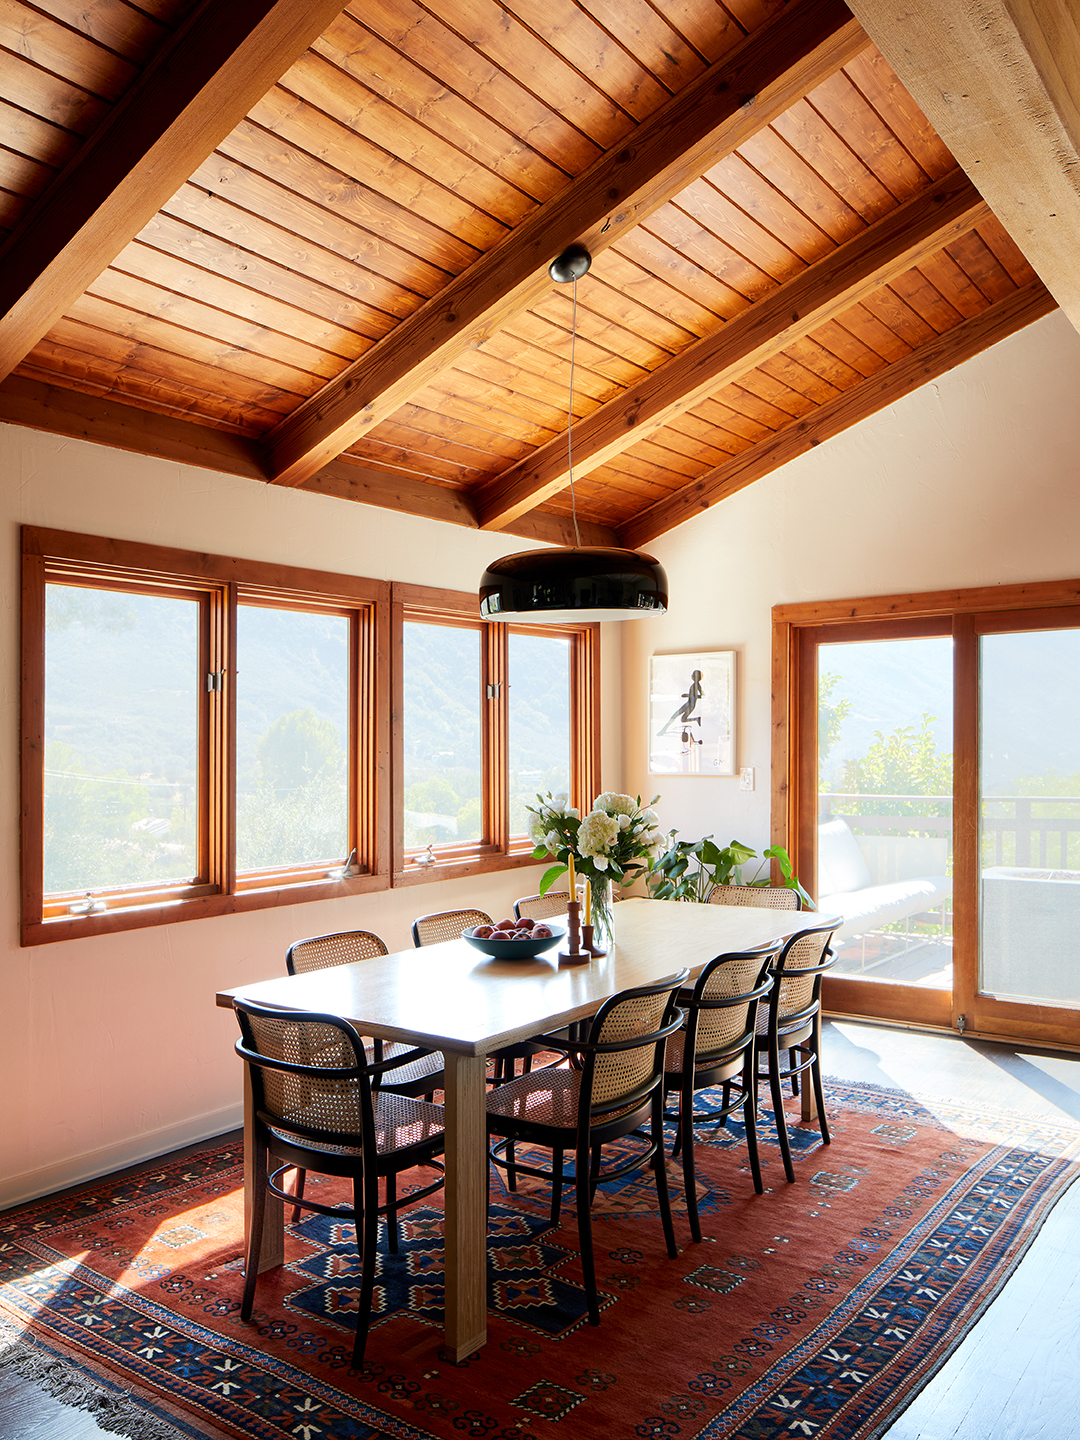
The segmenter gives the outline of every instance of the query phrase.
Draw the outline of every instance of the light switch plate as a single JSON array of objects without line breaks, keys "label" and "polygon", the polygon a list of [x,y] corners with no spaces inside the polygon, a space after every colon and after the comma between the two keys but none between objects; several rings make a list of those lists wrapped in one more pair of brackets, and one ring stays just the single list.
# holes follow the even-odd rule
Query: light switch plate
[{"label": "light switch plate", "polygon": [[740,789],[743,791],[753,791],[755,788],[755,771],[754,767],[742,767],[740,774]]}]

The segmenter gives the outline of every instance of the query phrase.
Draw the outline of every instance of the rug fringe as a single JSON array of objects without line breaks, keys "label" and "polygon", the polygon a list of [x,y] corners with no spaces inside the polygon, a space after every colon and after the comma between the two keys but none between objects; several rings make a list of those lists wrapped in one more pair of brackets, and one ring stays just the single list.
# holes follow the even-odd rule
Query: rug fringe
[{"label": "rug fringe", "polygon": [[184,1432],[144,1410],[123,1390],[113,1392],[90,1379],[76,1368],[38,1344],[33,1337],[0,1320],[0,1370],[8,1370],[33,1384],[67,1407],[88,1412],[102,1430],[134,1440],[181,1440]]}]

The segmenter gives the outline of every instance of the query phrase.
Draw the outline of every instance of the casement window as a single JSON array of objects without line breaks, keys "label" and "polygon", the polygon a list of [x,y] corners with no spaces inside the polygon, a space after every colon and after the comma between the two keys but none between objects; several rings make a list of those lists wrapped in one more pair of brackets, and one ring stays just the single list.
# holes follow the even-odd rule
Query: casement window
[{"label": "casement window", "polygon": [[412,883],[436,873],[442,878],[531,861],[527,808],[539,792],[567,792],[578,807],[589,807],[599,781],[598,704],[598,626],[516,627],[479,620],[474,597],[424,587],[393,585],[395,624],[402,636],[395,682],[394,762],[396,777],[394,859],[395,884]]},{"label": "casement window", "polygon": [[27,944],[373,890],[530,862],[524,808],[538,789],[569,789],[582,804],[598,781],[596,626],[558,627],[522,633],[478,620],[474,596],[25,527],[23,531],[22,838],[22,941]]}]

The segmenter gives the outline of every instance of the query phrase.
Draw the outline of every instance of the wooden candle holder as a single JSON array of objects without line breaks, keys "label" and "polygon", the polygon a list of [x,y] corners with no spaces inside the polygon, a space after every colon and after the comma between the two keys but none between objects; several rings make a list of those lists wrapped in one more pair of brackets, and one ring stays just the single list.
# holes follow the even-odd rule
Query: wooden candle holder
[{"label": "wooden candle holder", "polygon": [[586,924],[581,927],[582,938],[581,942],[583,949],[588,950],[593,957],[601,957],[608,953],[606,949],[594,943],[594,925]]},{"label": "wooden candle holder", "polygon": [[568,951],[559,953],[559,965],[578,965],[588,963],[593,957],[591,950],[580,948],[581,935],[580,918],[581,904],[576,900],[571,900],[567,905],[568,922]]}]

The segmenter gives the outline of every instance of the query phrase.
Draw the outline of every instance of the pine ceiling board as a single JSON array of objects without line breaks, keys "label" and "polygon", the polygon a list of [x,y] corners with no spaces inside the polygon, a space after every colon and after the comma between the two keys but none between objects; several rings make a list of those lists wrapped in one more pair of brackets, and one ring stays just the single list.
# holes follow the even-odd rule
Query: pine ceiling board
[{"label": "pine ceiling board", "polygon": [[649,228],[658,238],[726,286],[743,301],[742,309],[774,288],[776,283],[771,276],[675,204],[668,204],[648,219]]},{"label": "pine ceiling board", "polygon": [[0,0],[0,29],[6,46],[42,69],[105,101],[114,102],[127,90],[138,76],[139,67],[85,36],[22,4],[17,0]]},{"label": "pine ceiling board", "polygon": [[219,146],[216,154],[270,180],[403,251],[423,258],[428,264],[450,275],[460,273],[480,255],[477,247],[464,242],[444,228],[422,218],[419,214],[359,184],[349,174],[294,146],[279,136],[245,120]]},{"label": "pine ceiling board", "polygon": [[492,459],[490,453],[459,441],[413,427],[386,421],[355,444],[348,453],[361,457],[368,453],[373,454],[384,447],[419,456],[428,455],[460,473],[462,487],[490,470]]},{"label": "pine ceiling board", "polygon": [[[683,211],[719,241],[766,275],[773,286],[806,268],[806,263],[764,225],[734,204],[712,184],[707,175],[684,189],[672,205]],[[742,289],[727,264],[714,271],[722,278]]]},{"label": "pine ceiling board", "polygon": [[[135,276],[200,301],[282,337],[289,343],[296,341],[345,360],[354,360],[371,344],[368,339],[296,304],[288,304],[288,287],[284,284],[271,295],[237,283],[248,276],[243,259],[236,259],[236,279],[210,271],[206,265],[208,248],[214,244],[213,236],[195,235],[178,221],[161,215],[118,256],[112,270]],[[174,242],[183,260],[161,246],[164,229],[176,231]],[[311,285],[301,285],[302,299],[310,299]]]},{"label": "pine ceiling board", "polygon": [[[741,211],[756,220],[789,252],[807,265],[822,258],[836,248],[836,243],[826,230],[753,169],[738,151],[708,171],[705,179]],[[850,228],[849,236],[867,228],[861,224]]]},{"label": "pine ceiling board", "polygon": [[[663,18],[674,28],[711,64],[726,54],[741,42],[748,31],[734,19],[731,6],[724,7],[715,0],[664,0]],[[613,10],[617,12],[624,8],[623,0],[581,0],[585,5],[602,23],[606,23],[606,15]],[[751,28],[757,28],[765,19],[761,19]],[[770,8],[774,11],[779,5],[775,4]]]},{"label": "pine ceiling board", "polygon": [[931,177],[911,155],[847,74],[845,69],[819,85],[807,97],[813,106],[899,202],[925,189]]},{"label": "pine ceiling board", "polygon": [[683,449],[664,444],[664,432],[659,432],[656,436],[625,452],[610,462],[608,468],[625,476],[637,478],[662,487],[670,491],[677,489],[688,479],[695,478],[709,468],[709,464],[685,453]]},{"label": "pine ceiling board", "polygon": [[629,134],[634,125],[629,113],[554,52],[546,42],[494,0],[428,0],[426,7],[495,64],[605,151]]},{"label": "pine ceiling board", "polygon": [[943,250],[936,255],[920,263],[919,269],[926,279],[948,304],[964,318],[970,318],[986,309],[991,302],[990,297],[984,294],[978,284],[952,255]]},{"label": "pine ceiling board", "polygon": [[830,320],[812,333],[812,338],[833,355],[837,357],[864,378],[880,371],[888,362],[862,339],[838,320]]},{"label": "pine ceiling board", "polygon": [[373,443],[374,432],[370,432],[347,452],[351,458],[384,470],[398,472],[434,481],[458,490],[465,489],[464,482],[470,477],[470,473],[453,460],[447,460],[440,456],[429,446],[419,449],[406,446],[395,446],[385,441]]},{"label": "pine ceiling board", "polygon": [[767,127],[739,147],[738,155],[760,179],[789,201],[817,229],[825,233],[834,244],[839,244],[865,228],[868,222],[842,193],[832,187],[775,127]]},{"label": "pine ceiling board", "polygon": [[884,57],[873,47],[847,65],[844,70],[922,169],[934,179],[939,179],[956,165],[956,160]]},{"label": "pine ceiling board", "polygon": [[[742,382],[724,387],[724,402],[741,414],[759,423],[774,432],[782,428],[794,418],[786,409],[782,409],[756,393],[753,387]],[[666,434],[666,430],[659,433],[661,438]]]},{"label": "pine ceiling board", "polygon": [[670,287],[721,319],[728,319],[746,308],[747,302],[743,295],[697,264],[644,226],[640,226],[611,247],[612,251],[660,278]]},{"label": "pine ceiling board", "polygon": [[[668,6],[660,13],[644,0],[581,0],[582,9],[589,14],[672,93],[706,68],[705,52],[697,49],[692,41],[675,24],[675,17]],[[733,48],[742,38],[742,31],[729,23],[726,49]],[[699,14],[697,28],[703,32],[703,38],[708,45],[710,38]],[[719,57],[712,53],[710,61]]]},{"label": "pine ceiling board", "polygon": [[[468,421],[416,404],[411,403],[402,407],[392,418],[394,424],[437,438],[445,438],[476,453],[489,457],[487,464],[488,468],[502,460],[515,460],[525,453],[525,448],[520,441],[491,428],[482,428]],[[379,433],[381,427],[370,433]]]},{"label": "pine ceiling board", "polygon": [[287,409],[320,386],[318,378],[248,350],[181,328],[172,322],[137,312],[87,292],[70,309],[68,317],[138,346],[155,349],[160,356],[160,373],[167,379],[181,366],[184,374],[192,373],[191,366],[207,367],[208,375],[203,387],[213,389],[212,380],[224,388],[234,387],[238,379],[255,387],[272,387]]},{"label": "pine ceiling board", "polygon": [[[347,366],[348,360],[259,323],[254,323],[191,296],[169,288],[164,282],[131,274],[115,265],[99,276],[86,293],[153,318],[164,320],[198,336],[250,352],[257,357],[259,367],[280,365],[307,377],[305,384],[332,377]],[[184,353],[192,353],[181,335],[177,338],[177,348]],[[282,379],[282,388],[293,388]]]},{"label": "pine ceiling board", "polygon": [[1026,258],[995,216],[991,216],[977,227],[976,232],[1017,285],[1024,286],[1035,278],[1035,272]]},{"label": "pine ceiling board", "polygon": [[195,6],[198,0],[132,0],[132,7],[141,11],[174,30]]},{"label": "pine ceiling board", "polygon": [[[556,429],[565,428],[569,394],[568,387],[557,383],[542,373],[515,366],[482,348],[462,355],[452,368],[492,387],[495,406],[501,410],[505,406],[523,414],[530,414],[544,424]],[[576,387],[573,404],[575,417],[587,415],[597,408],[600,402],[586,395]]]},{"label": "pine ceiling board", "polygon": [[[517,370],[542,378],[550,385],[557,387],[555,393],[561,393],[568,405],[570,397],[571,368],[568,356],[564,359],[561,352],[524,341],[504,330],[496,333],[481,347],[479,352],[495,358]],[[578,353],[573,368],[574,414],[593,408],[585,402],[603,403],[620,389],[611,380],[587,366]],[[579,396],[583,404],[578,405]]]},{"label": "pine ceiling board", "polygon": [[4,147],[13,153],[45,163],[59,171],[81,146],[81,138],[62,128],[14,106],[0,98],[0,135]]},{"label": "pine ceiling board", "polygon": [[[624,356],[650,373],[668,357],[668,353],[634,330],[593,311],[579,297],[578,314],[578,334],[596,346]],[[531,307],[531,312],[554,323],[561,324],[569,331],[571,303],[570,298],[560,293],[550,293]]]},{"label": "pine ceiling board", "polygon": [[617,275],[609,281],[605,253],[598,257],[585,280],[579,283],[578,322],[584,322],[584,313],[610,321],[650,344],[663,358],[684,348],[698,337],[667,316],[659,309],[638,300],[635,296],[624,293],[619,284]]},{"label": "pine ceiling board", "polygon": [[28,198],[15,195],[9,192],[0,191],[0,232],[9,232],[14,228],[27,212],[32,202]]},{"label": "pine ceiling board", "polygon": [[775,15],[787,0],[724,0],[724,7],[748,33],[758,28]]},{"label": "pine ceiling board", "polygon": [[288,70],[279,87],[359,133],[387,157],[374,167],[355,170],[357,181],[381,189],[381,175],[396,163],[404,163],[503,224],[513,226],[531,212],[538,202],[467,156],[430,129],[419,124],[310,50]]},{"label": "pine ceiling board", "polygon": [[1003,299],[1017,288],[1017,282],[1004,267],[977,231],[972,231],[949,246],[946,251],[992,302]]},{"label": "pine ceiling board", "polygon": [[0,188],[31,200],[39,196],[57,173],[53,167],[0,147]]},{"label": "pine ceiling board", "polygon": [[[792,354],[792,348],[763,361],[759,368],[769,375],[787,385],[817,405],[825,403],[841,392],[841,388],[818,373],[817,369],[803,363],[802,358]],[[726,403],[728,398],[724,391],[718,391],[717,398]]]},{"label": "pine ceiling board", "polygon": [[33,116],[81,136],[87,136],[108,113],[111,107],[104,101],[78,86],[56,77],[0,47],[0,91],[11,104],[29,112]]},{"label": "pine ceiling board", "polygon": [[[738,387],[770,406],[772,410],[787,417],[788,421],[801,418],[816,408],[812,400],[758,367],[739,379]],[[665,427],[665,436],[671,427]]]},{"label": "pine ceiling board", "polygon": [[720,451],[725,456],[729,457],[744,444],[742,440],[711,421],[690,411],[674,418],[667,429],[689,438],[691,442],[701,444],[703,451],[707,449]]},{"label": "pine ceiling board", "polygon": [[[503,0],[503,5],[558,55],[637,121],[643,120],[660,108],[673,92],[606,30],[595,22],[574,0]],[[694,77],[688,74],[675,89],[680,89]]]},{"label": "pine ceiling board", "polygon": [[[569,330],[557,325],[534,311],[521,312],[508,322],[499,333],[538,347],[552,356],[569,362],[572,340]],[[647,373],[644,367],[626,357],[613,354],[610,350],[594,345],[586,338],[579,335],[574,343],[575,363],[619,386],[627,386],[634,383]]]},{"label": "pine ceiling board", "polygon": [[718,395],[700,403],[693,411],[702,421],[712,425],[745,444],[755,444],[773,433],[768,427],[735,409]]},{"label": "pine ceiling board", "polygon": [[635,513],[642,508],[678,491],[687,483],[687,477],[665,469],[653,462],[640,462],[625,452],[613,462],[601,467],[590,475],[589,480],[601,486],[613,502],[621,505],[623,513]]},{"label": "pine ceiling board", "polygon": [[452,415],[458,415],[479,425],[499,431],[535,447],[547,443],[561,433],[563,426],[552,427],[524,412],[526,407],[511,408],[498,402],[505,399],[512,402],[513,397],[502,397],[463,371],[451,368],[439,375],[426,390],[420,392],[413,398],[420,404],[441,409]]},{"label": "pine ceiling board", "polygon": [[890,326],[859,302],[836,318],[837,322],[850,332],[870,350],[880,356],[887,364],[891,364],[907,356],[912,350],[911,344],[895,333]]},{"label": "pine ceiling board", "polygon": [[841,391],[865,378],[859,370],[849,364],[827,347],[821,344],[814,332],[788,346],[785,352],[791,359],[826,383]]},{"label": "pine ceiling board", "polygon": [[892,288],[886,285],[865,300],[865,305],[868,310],[890,328],[902,340],[913,348],[917,348],[931,340],[937,332]]},{"label": "pine ceiling board", "polygon": [[[42,368],[28,360],[21,363],[12,373],[66,396],[71,392],[115,401],[127,411],[159,414],[197,424],[208,433],[219,432],[254,440],[258,427],[250,423],[250,418],[244,406],[232,405],[218,396],[200,395],[188,386],[180,400],[176,395],[167,400],[155,394],[155,377],[128,372],[120,361],[98,367],[106,378],[95,380],[85,377],[81,368],[85,357],[76,352],[70,352],[43,341],[37,350],[48,360],[48,368]],[[80,427],[80,438],[91,438],[84,427]],[[138,451],[138,445],[122,446]],[[56,433],[67,433],[59,427]]]},{"label": "pine ceiling board", "polygon": [[[245,123],[261,128],[306,155],[323,161],[342,175],[362,194],[378,195],[388,203],[456,236],[462,243],[483,252],[506,234],[509,228],[407,164],[396,160],[364,137],[277,86],[252,108]],[[232,154],[229,142],[223,142],[222,151]]]},{"label": "pine ceiling board", "polygon": [[120,0],[95,0],[89,4],[84,0],[35,0],[35,7],[137,65],[144,63],[166,36],[170,27],[158,19]]},{"label": "pine ceiling board", "polygon": [[[399,319],[411,313],[422,301],[442,288],[450,277],[448,273],[403,250],[343,216],[293,193],[286,187],[215,155],[195,171],[187,191],[190,205],[190,187],[209,191],[211,211],[217,197],[223,197],[240,211],[246,211],[245,222],[253,229],[255,250],[276,259],[275,249],[293,246],[293,267],[305,270],[303,246],[317,247],[356,269],[358,282],[365,287],[367,303]],[[310,271],[312,278],[326,279],[315,266]]]},{"label": "pine ceiling board", "polygon": [[897,200],[866,164],[857,156],[843,136],[835,131],[808,98],[799,101],[773,122],[771,128],[796,151],[821,179],[846,201],[867,224],[895,208]]},{"label": "pine ceiling board", "polygon": [[437,133],[443,140],[535,200],[544,201],[562,189],[571,177],[567,171],[533,149],[516,131],[491,121],[480,109],[459,97],[442,82],[416,66],[348,15],[343,15],[326,30],[312,49],[413,121]]},{"label": "pine ceiling board", "polygon": [[469,45],[466,41],[415,0],[361,0],[360,4],[345,9],[417,65],[508,132],[527,138],[530,146],[569,174],[578,174],[601,155],[601,148],[525,87]]},{"label": "pine ceiling board", "polygon": [[27,361],[52,375],[71,373],[136,399],[146,395],[169,407],[171,413],[184,413],[184,407],[211,420],[217,414],[262,430],[293,403],[293,397],[286,397],[268,387],[247,385],[240,377],[223,375],[113,334],[102,332],[74,320],[63,319],[31,353]]},{"label": "pine ceiling board", "polygon": [[665,276],[660,276],[651,268],[625,256],[619,247],[614,246],[598,257],[597,276],[618,291],[677,325],[684,332],[695,339],[719,327],[724,317],[689,297],[680,289],[669,284]]},{"label": "pine ceiling board", "polygon": [[[373,311],[369,320],[356,300],[338,290],[316,284],[285,268],[163,213],[147,225],[133,244],[170,256],[176,263],[172,287],[187,293],[199,293],[222,307],[348,358],[364,352],[374,335],[389,328],[389,318]],[[124,266],[138,273],[158,262],[139,258],[129,247],[121,256]]]},{"label": "pine ceiling board", "polygon": [[[730,458],[730,449],[717,443],[706,443],[683,425],[672,423],[656,435],[656,441],[665,449],[670,450],[695,462],[703,469],[712,468]],[[698,421],[697,429],[708,429]],[[711,442],[719,437],[710,436]]]},{"label": "pine ceiling board", "polygon": [[893,280],[890,288],[937,333],[941,334],[953,328],[963,318],[952,304],[947,301],[934,287],[921,269],[917,268]]}]

